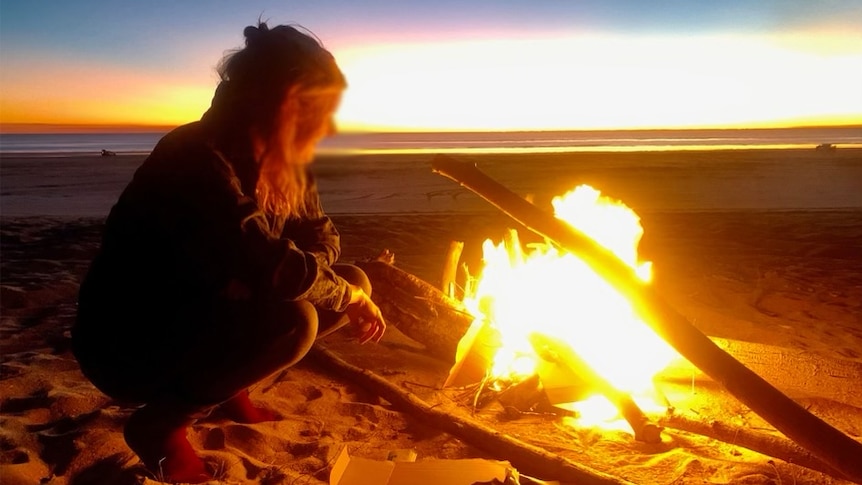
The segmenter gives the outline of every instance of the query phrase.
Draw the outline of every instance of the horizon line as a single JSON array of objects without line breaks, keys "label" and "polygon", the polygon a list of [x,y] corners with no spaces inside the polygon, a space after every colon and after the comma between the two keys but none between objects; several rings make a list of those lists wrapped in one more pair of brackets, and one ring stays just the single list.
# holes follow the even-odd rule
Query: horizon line
[{"label": "horizon line", "polygon": [[[791,124],[771,126],[756,123],[751,126],[722,125],[685,127],[639,127],[550,129],[459,129],[445,130],[423,129],[368,129],[346,128],[339,130],[337,134],[429,134],[444,133],[448,134],[467,133],[541,133],[584,132],[609,132],[708,131],[772,130],[799,129],[847,129],[862,128],[862,123],[852,122],[848,123],[822,124]],[[99,123],[0,123],[0,134],[87,134],[110,133],[166,133],[182,125],[119,124]]]}]

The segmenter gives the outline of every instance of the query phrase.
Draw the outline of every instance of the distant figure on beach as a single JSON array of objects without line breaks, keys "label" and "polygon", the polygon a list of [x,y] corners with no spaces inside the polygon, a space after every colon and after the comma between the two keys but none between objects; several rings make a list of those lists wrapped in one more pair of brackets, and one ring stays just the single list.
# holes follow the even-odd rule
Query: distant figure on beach
[{"label": "distant figure on beach", "polygon": [[106,149],[102,149],[101,152],[101,156],[105,157],[110,156],[116,156],[116,153],[112,151],[110,151]]},{"label": "distant figure on beach", "polygon": [[251,404],[247,387],[301,360],[316,340],[348,324],[361,343],[380,340],[386,326],[377,306],[370,300],[370,280],[357,266],[338,264],[340,252],[339,233],[322,209],[309,167],[317,142],[334,131],[333,116],[346,83],[333,57],[312,37],[290,26],[269,27],[265,23],[245,28],[245,47],[225,57],[219,67],[220,81],[209,109],[199,121],[180,127],[163,137],[135,174],[108,216],[100,249],[80,289],[78,317],[72,331],[73,350],[85,375],[104,393],[120,401],[144,405],[132,414],[123,431],[127,443],[151,470],[167,481],[202,482],[212,475],[187,439],[187,430],[194,420],[216,409],[236,422],[251,423],[278,419],[276,412]]}]

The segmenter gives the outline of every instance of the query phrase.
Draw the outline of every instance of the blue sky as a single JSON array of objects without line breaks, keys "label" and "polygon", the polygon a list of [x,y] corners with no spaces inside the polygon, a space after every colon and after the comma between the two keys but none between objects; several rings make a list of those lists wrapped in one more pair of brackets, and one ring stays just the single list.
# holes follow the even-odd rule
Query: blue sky
[{"label": "blue sky", "polygon": [[255,22],[259,16],[274,23],[300,22],[330,43],[366,35],[396,40],[402,36],[417,36],[426,39],[480,36],[489,31],[501,31],[524,35],[578,30],[637,33],[744,32],[768,33],[828,25],[862,29],[862,0],[738,0],[710,1],[684,0],[651,2],[639,0],[572,1],[556,0],[521,1],[407,0],[381,0],[364,2],[344,0],[307,2],[214,0],[199,2],[168,0],[132,1],[104,0],[67,1],[45,0],[3,0],[0,4],[0,37],[3,55],[15,55],[17,51],[51,52],[113,60],[117,62],[162,62],[170,59],[162,47],[182,48],[184,44],[203,44],[209,41],[233,38],[238,41],[242,26]]},{"label": "blue sky", "polygon": [[432,44],[478,41],[490,39],[531,41],[580,36],[616,36],[637,48],[642,39],[675,38],[684,44],[689,38],[731,37],[783,43],[789,49],[817,51],[824,55],[840,55],[842,50],[856,53],[862,49],[862,0],[763,0],[697,1],[669,0],[653,2],[634,0],[576,1],[554,0],[515,1],[509,0],[445,0],[309,1],[217,0],[196,2],[162,0],[140,1],[96,0],[65,1],[25,0],[1,0],[0,5],[0,87],[4,87],[7,112],[16,113],[39,96],[35,86],[27,86],[29,78],[39,78],[48,87],[51,75],[73,85],[74,96],[85,96],[86,77],[104,70],[134,86],[163,82],[183,86],[186,91],[214,81],[213,68],[226,50],[240,46],[242,28],[261,18],[272,23],[299,23],[316,33],[335,54],[355,59],[354,51],[368,45]]}]

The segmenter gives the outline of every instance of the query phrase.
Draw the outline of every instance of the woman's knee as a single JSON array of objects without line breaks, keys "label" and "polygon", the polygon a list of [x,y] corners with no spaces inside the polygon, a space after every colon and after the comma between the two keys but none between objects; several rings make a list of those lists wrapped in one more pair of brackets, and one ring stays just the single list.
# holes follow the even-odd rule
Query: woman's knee
[{"label": "woman's knee", "polygon": [[318,313],[315,307],[308,301],[303,300],[294,303],[297,305],[296,312],[296,320],[300,329],[301,329],[300,333],[304,340],[311,342],[313,342],[316,336],[319,324]]},{"label": "woman's knee", "polygon": [[334,264],[332,268],[336,274],[347,280],[350,284],[358,286],[363,289],[366,294],[370,296],[372,291],[372,286],[370,280],[365,272],[357,266],[350,264],[340,264]]},{"label": "woman's knee", "polygon": [[[295,359],[298,361],[311,348],[317,335],[319,323],[318,313],[315,307],[309,302],[304,300],[285,302],[276,317],[279,321],[280,325],[287,328],[291,328],[291,330],[285,334],[287,345],[294,346]],[[284,349],[288,351],[292,349]]]}]

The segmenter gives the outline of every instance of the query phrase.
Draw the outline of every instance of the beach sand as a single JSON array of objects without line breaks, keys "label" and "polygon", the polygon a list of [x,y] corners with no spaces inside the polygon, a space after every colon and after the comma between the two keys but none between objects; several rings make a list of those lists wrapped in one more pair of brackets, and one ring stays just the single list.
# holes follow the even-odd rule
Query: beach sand
[{"label": "beach sand", "polygon": [[[640,248],[644,259],[654,261],[656,291],[707,335],[774,347],[785,356],[769,379],[801,404],[856,440],[862,440],[861,380],[807,374],[801,363],[812,362],[849,369],[862,368],[862,151],[828,153],[768,151],[464,156],[507,185],[541,203],[579,182],[588,182],[629,204],[641,214],[645,235]],[[0,414],[0,483],[7,484],[161,483],[143,470],[122,439],[122,424],[134,409],[103,396],[83,377],[69,349],[69,328],[74,318],[77,287],[98,245],[103,217],[142,157],[2,158],[2,211],[0,280]],[[223,483],[328,483],[332,462],[344,445],[352,455],[384,460],[391,449],[415,449],[420,459],[478,457],[500,459],[405,414],[370,393],[304,362],[264,381],[252,390],[252,399],[283,414],[283,421],[246,425],[229,422],[215,414],[196,423],[189,436]],[[327,157],[318,166],[322,197],[342,234],[345,261],[370,258],[386,247],[396,252],[396,265],[436,285],[450,240],[466,241],[464,261],[476,267],[483,238],[499,239],[511,222],[448,180],[428,172],[427,155]],[[636,443],[628,433],[571,428],[545,416],[505,420],[495,404],[473,416],[483,423],[598,470],[641,484],[737,483],[741,484],[846,483],[748,450],[686,432],[666,429],[663,444]],[[451,364],[427,356],[391,325],[381,344],[356,345],[344,335],[327,336],[324,343],[347,360],[376,372],[429,401],[469,416],[469,407],[453,405],[454,391],[438,391]],[[674,394],[677,409],[751,429],[768,430],[771,426],[719,388],[699,379],[693,390]]]}]

